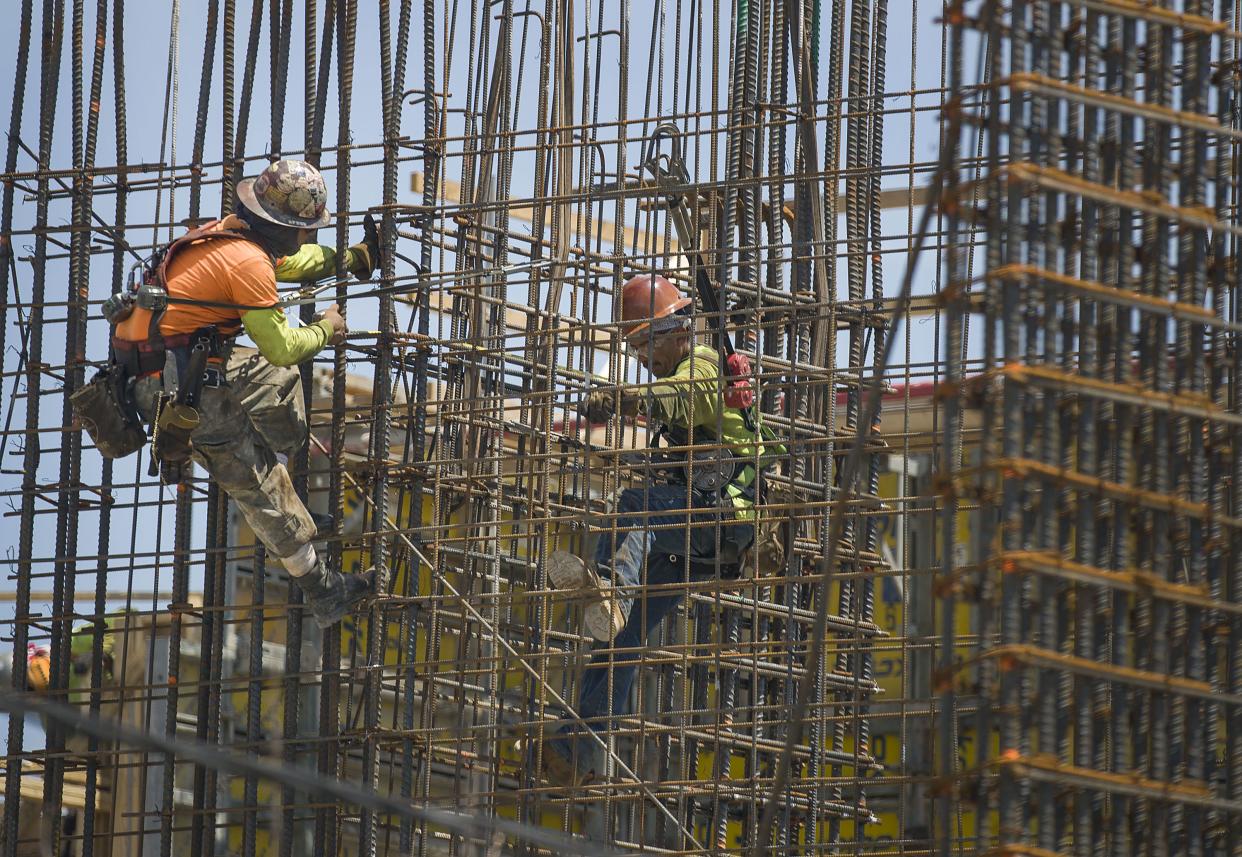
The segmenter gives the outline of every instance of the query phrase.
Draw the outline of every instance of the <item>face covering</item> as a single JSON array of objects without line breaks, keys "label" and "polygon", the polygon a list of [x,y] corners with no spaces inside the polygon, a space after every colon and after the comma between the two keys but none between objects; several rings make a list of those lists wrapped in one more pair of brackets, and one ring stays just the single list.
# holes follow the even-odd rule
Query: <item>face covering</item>
[{"label": "face covering", "polygon": [[268,249],[270,253],[278,258],[292,255],[297,252],[301,246],[299,229],[275,224],[254,215],[242,206],[237,213]]}]

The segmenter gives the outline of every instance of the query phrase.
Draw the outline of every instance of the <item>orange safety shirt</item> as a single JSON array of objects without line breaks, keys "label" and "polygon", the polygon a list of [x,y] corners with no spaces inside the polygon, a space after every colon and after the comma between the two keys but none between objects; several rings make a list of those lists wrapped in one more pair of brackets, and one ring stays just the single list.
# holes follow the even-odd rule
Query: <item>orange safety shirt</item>
[{"label": "orange safety shirt", "polygon": [[[252,309],[274,307],[278,302],[274,261],[257,243],[240,238],[200,240],[179,249],[168,265],[166,283],[169,296],[237,305],[238,308],[209,306],[170,302],[159,327],[164,337],[191,333],[209,325],[216,325],[222,334],[231,335],[241,331],[241,316]],[[116,336],[123,341],[147,340],[149,314],[137,308],[117,329]],[[245,230],[245,224],[233,214],[208,228],[235,230]]]}]

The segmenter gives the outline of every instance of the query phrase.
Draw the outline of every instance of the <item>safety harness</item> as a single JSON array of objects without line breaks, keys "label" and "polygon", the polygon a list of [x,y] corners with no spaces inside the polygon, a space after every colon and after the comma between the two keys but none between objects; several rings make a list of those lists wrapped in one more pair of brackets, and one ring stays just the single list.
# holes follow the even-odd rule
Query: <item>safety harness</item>
[{"label": "safety harness", "polygon": [[[214,221],[188,232],[160,250],[135,272],[141,271],[141,278],[132,278],[129,293],[114,296],[104,308],[111,326],[109,361],[126,386],[125,404],[137,415],[132,396],[133,385],[139,378],[163,372],[168,351],[181,351],[178,365],[179,377],[178,398],[192,405],[196,404],[203,386],[217,386],[223,381],[219,371],[206,366],[208,361],[220,357],[224,348],[241,330],[240,322],[224,331],[218,325],[208,325],[189,333],[164,336],[160,328],[170,302],[167,285],[169,264],[182,250],[198,241],[233,240],[255,240],[244,231],[213,228]],[[134,311],[147,311],[146,338],[141,340],[122,338],[117,329]]]},{"label": "safety harness", "polygon": [[695,430],[694,444],[712,447],[705,450],[687,450],[692,444],[690,433],[680,426],[664,423],[657,427],[653,438],[668,447],[666,463],[663,468],[673,482],[687,485],[700,494],[716,499],[719,505],[727,505],[733,498],[740,497],[753,500],[756,494],[757,482],[754,464],[719,446],[717,436],[707,428],[699,427]]},{"label": "safety harness", "polygon": [[[129,293],[116,295],[105,305],[104,312],[111,325],[111,360],[133,377],[140,377],[164,370],[166,351],[191,346],[203,338],[203,332],[209,328],[219,337],[232,338],[240,331],[240,322],[231,330],[221,331],[214,325],[192,333],[164,336],[159,329],[170,302],[167,285],[168,266],[181,250],[201,240],[253,240],[252,236],[243,231],[213,228],[213,222],[188,232],[160,250],[138,269],[142,275],[136,283],[132,277]],[[135,308],[149,313],[145,340],[124,339],[117,335],[119,325],[130,317]],[[112,308],[119,303],[119,309]]]},{"label": "safety harness", "polygon": [[[759,453],[758,458],[738,455],[734,450],[722,446],[714,430],[701,426],[695,427],[693,440],[687,428],[667,422],[660,423],[654,430],[651,444],[657,449],[663,445],[654,467],[670,484],[686,486],[688,493],[693,493],[707,501],[701,506],[690,504],[702,514],[715,509],[726,510],[730,516],[736,515],[736,500],[758,501],[761,497],[764,473],[779,460],[786,450],[762,423],[752,404],[750,418],[744,422]],[[740,577],[742,556],[751,543],[740,544],[734,539],[738,525],[752,522],[737,520],[725,522],[717,556],[710,558],[669,554],[668,559],[675,565],[689,564],[691,574],[711,576],[718,571],[723,578]],[[699,445],[709,447],[701,451],[692,448]],[[732,410],[740,410],[726,404]]]},{"label": "safety harness", "polygon": [[[201,240],[255,240],[242,231],[213,228],[214,222],[190,231],[133,268],[127,289],[106,300],[102,311],[110,324],[109,359],[102,370],[71,397],[76,417],[106,458],[121,458],[138,450],[148,439],[134,393],[139,379],[163,372],[169,351],[177,358],[178,387],[175,393],[160,392],[151,416],[152,471],[165,464],[168,482],[179,478],[176,467],[190,456],[190,435],[198,423],[197,405],[203,388],[224,385],[222,368],[208,364],[220,360],[230,342],[240,331],[240,323],[223,331],[216,325],[208,325],[187,334],[164,336],[159,329],[170,301],[167,285],[169,263],[186,247]],[[123,336],[122,326],[146,334],[143,338]]]}]

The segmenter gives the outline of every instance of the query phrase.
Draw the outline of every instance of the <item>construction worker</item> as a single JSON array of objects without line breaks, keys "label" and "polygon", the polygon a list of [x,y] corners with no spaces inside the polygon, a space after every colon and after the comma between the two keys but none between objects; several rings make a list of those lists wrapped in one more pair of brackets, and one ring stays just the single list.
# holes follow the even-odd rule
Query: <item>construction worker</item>
[{"label": "construction worker", "polygon": [[[69,674],[69,692],[61,700],[71,704],[85,706],[89,704],[92,676],[94,625],[88,622],[78,624],[71,633],[71,668]],[[37,693],[47,693],[51,685],[51,665],[50,650],[45,646],[28,642],[26,669],[27,690]],[[109,687],[112,683],[113,651],[113,635],[105,632],[102,650],[102,687]],[[64,737],[65,749],[71,752],[82,752],[87,746],[86,735],[70,731]],[[44,732],[49,732],[46,718],[40,717]],[[105,619],[104,630],[110,629],[110,621]],[[10,680],[5,676],[4,681]]]},{"label": "construction worker", "polygon": [[[326,186],[318,170],[303,161],[281,160],[237,185],[238,213],[194,230],[168,247],[144,286],[168,298],[148,302],[157,308],[144,312],[141,287],[136,307],[113,326],[113,363],[134,380],[131,397],[138,413],[153,426],[153,450],[165,464],[192,456],[230,496],[270,555],[280,561],[302,591],[319,626],[331,627],[372,591],[371,575],[347,575],[327,567],[313,545],[318,530],[277,454],[293,454],[307,441],[308,427],[297,365],[343,340],[347,326],[334,303],[313,324],[290,328],[276,291],[277,271],[283,279],[313,278],[327,272],[334,262],[329,248],[308,247],[315,231],[329,223]],[[372,228],[366,242],[351,249],[347,264],[369,275],[379,255]],[[244,329],[258,350],[232,343]],[[168,377],[165,353],[175,358],[176,382]]]},{"label": "construction worker", "polygon": [[[582,678],[576,713],[595,729],[605,728],[604,718],[628,715],[639,647],[682,598],[678,592],[660,591],[647,595],[646,588],[685,582],[688,568],[691,580],[738,573],[743,553],[754,538],[754,504],[757,476],[753,462],[762,451],[749,415],[724,403],[717,350],[695,342],[688,299],[661,275],[641,275],[628,280],[621,293],[621,327],[629,351],[657,380],[639,391],[607,388],[590,393],[583,412],[591,422],[603,422],[618,414],[631,419],[643,414],[673,450],[665,481],[620,492],[615,525],[602,533],[591,565],[567,551],[552,553],[547,568],[550,585],[584,600],[583,625],[596,642],[595,653]],[[569,726],[545,746],[543,757],[553,777],[582,783],[600,770],[600,744]],[[688,469],[685,448],[693,443],[725,451],[725,455],[711,453]]]}]

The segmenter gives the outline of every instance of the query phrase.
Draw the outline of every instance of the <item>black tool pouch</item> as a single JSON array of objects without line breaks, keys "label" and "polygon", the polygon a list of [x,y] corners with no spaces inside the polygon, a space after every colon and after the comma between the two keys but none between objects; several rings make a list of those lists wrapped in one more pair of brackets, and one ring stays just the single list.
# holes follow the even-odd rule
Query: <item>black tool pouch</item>
[{"label": "black tool pouch", "polygon": [[140,421],[128,414],[119,394],[120,368],[112,365],[100,371],[88,384],[73,393],[70,398],[74,414],[81,427],[85,429],[101,455],[109,459],[123,458],[142,448],[146,441],[146,436]]}]

